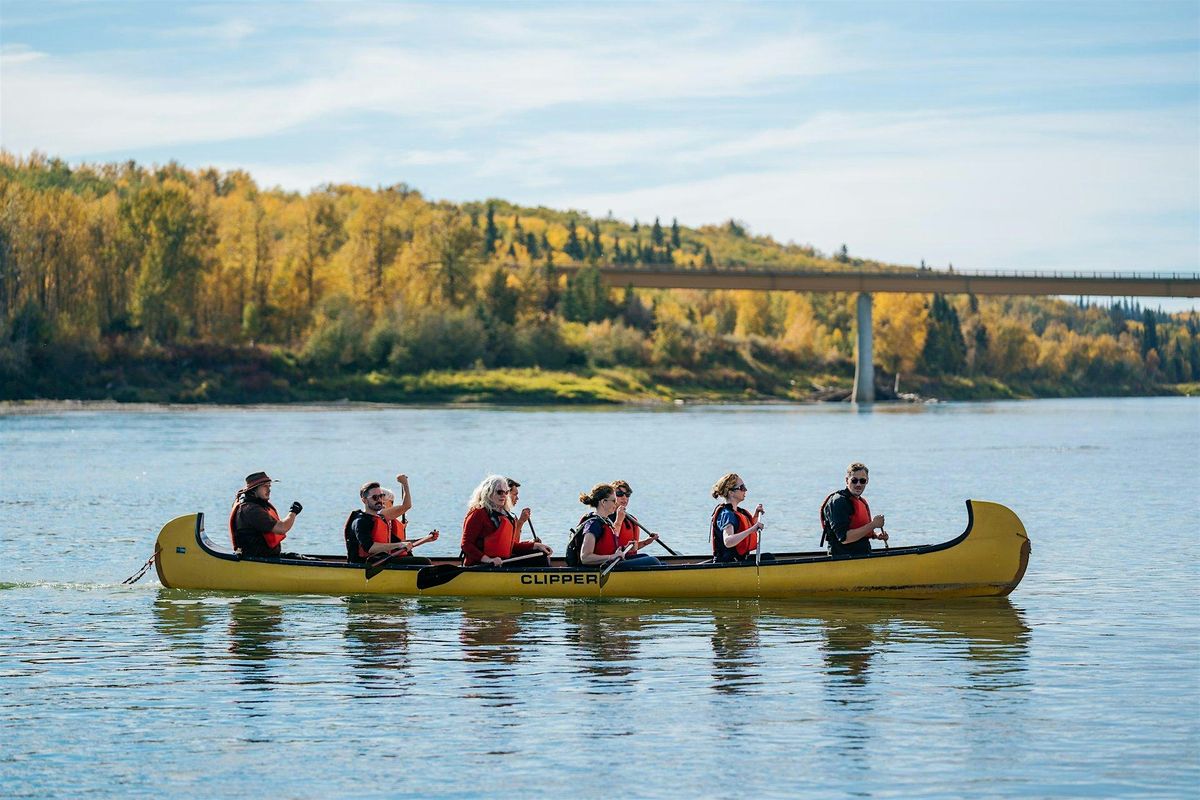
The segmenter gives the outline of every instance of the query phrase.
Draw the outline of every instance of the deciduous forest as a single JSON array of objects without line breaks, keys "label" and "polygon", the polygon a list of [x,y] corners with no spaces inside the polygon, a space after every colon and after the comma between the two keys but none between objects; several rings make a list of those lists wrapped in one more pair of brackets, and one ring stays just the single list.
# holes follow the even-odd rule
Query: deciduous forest
[{"label": "deciduous forest", "polygon": [[[605,288],[596,264],[757,265],[814,269],[878,269],[888,265],[853,257],[845,246],[829,256],[808,245],[781,244],[737,221],[697,228],[680,227],[671,217],[628,221],[493,200],[458,204],[432,200],[405,184],[374,188],[330,184],[305,194],[260,188],[246,173],[123,164],[73,165],[37,154],[25,158],[0,154],[0,399],[64,398],[186,402],[499,400],[544,402],[696,399],[838,399],[848,392],[853,375],[854,295]],[[1101,395],[1194,392],[1200,377],[1200,320],[1196,313],[1166,314],[1125,300],[1098,303],[1047,298],[878,294],[875,298],[875,352],[880,391],[952,398]]]}]

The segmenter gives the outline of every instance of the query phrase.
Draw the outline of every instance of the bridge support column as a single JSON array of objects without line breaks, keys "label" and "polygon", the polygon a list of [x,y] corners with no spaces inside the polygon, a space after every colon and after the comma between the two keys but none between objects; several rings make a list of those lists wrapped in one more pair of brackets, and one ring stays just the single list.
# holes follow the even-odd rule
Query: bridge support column
[{"label": "bridge support column", "polygon": [[873,403],[875,399],[872,330],[872,297],[870,293],[860,292],[857,301],[857,338],[855,380],[852,401],[857,404],[866,404]]}]

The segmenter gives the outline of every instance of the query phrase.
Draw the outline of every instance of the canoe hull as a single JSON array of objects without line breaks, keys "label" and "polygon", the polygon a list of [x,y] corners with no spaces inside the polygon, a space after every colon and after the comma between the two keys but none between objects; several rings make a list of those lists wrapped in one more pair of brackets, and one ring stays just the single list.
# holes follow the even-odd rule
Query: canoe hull
[{"label": "canoe hull", "polygon": [[1006,596],[1020,583],[1028,563],[1031,545],[1023,525],[1012,511],[994,502],[967,501],[969,524],[964,534],[943,544],[873,551],[868,557],[835,558],[822,553],[782,554],[760,566],[698,564],[694,558],[669,559],[665,567],[611,572],[603,582],[597,571],[547,568],[505,571],[467,570],[445,584],[424,590],[416,589],[417,567],[387,568],[368,581],[363,567],[332,559],[316,561],[243,559],[217,550],[204,534],[204,514],[187,514],[168,522],[157,538],[155,563],[161,583],[170,588],[248,592],[346,595],[355,594],[551,598],[796,598],[800,597],[947,598]]}]

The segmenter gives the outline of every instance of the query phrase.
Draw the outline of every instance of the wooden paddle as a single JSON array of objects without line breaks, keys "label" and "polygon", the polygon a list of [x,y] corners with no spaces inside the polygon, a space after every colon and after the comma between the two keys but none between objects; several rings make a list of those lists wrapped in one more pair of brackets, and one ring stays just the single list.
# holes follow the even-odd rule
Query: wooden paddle
[{"label": "wooden paddle", "polygon": [[408,544],[408,548],[403,550],[398,548],[381,554],[377,554],[376,560],[372,561],[368,559],[366,563],[365,577],[368,581],[380,573],[393,558],[406,556],[411,554],[412,550],[421,545],[436,540],[438,536],[438,531],[431,531],[429,535]]},{"label": "wooden paddle", "polygon": [[615,566],[623,561],[626,554],[632,547],[632,542],[619,550],[615,557],[602,569],[600,576],[600,585],[602,590],[606,583],[610,572],[615,568]]},{"label": "wooden paddle", "polygon": [[[655,541],[666,549],[672,556],[679,556],[680,554],[659,538],[655,539]],[[629,516],[639,528],[648,534],[654,533],[647,528],[635,517]]]},{"label": "wooden paddle", "polygon": [[[421,568],[417,573],[416,585],[418,590],[422,590],[439,586],[449,582],[465,571],[473,571],[475,567],[466,567],[453,564],[440,564]],[[507,564],[545,555],[540,551],[502,560],[501,565]]]}]

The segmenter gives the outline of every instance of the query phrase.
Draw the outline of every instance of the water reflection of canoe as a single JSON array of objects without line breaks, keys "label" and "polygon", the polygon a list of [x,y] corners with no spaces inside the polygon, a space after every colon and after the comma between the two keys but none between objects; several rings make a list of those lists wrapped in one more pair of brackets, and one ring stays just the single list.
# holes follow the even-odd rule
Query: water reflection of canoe
[{"label": "water reflection of canoe", "polygon": [[876,550],[866,557],[833,557],[823,552],[776,554],[775,560],[756,565],[717,565],[689,556],[666,558],[662,566],[610,572],[605,582],[595,569],[564,569],[559,561],[551,568],[465,570],[454,579],[429,589],[417,590],[417,566],[390,566],[368,581],[363,567],[333,556],[304,559],[254,559],[217,550],[204,534],[204,514],[179,516],[163,527],[156,542],[155,563],[162,585],[171,588],[314,594],[380,594],[433,596],[611,598],[763,598],[830,597],[929,598],[1006,596],[1020,583],[1028,563],[1030,543],[1022,523],[1013,512],[1000,504],[967,500],[969,522],[964,534],[940,544]]}]

